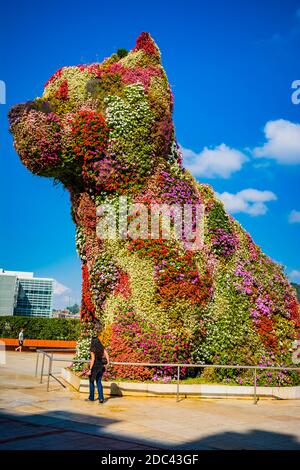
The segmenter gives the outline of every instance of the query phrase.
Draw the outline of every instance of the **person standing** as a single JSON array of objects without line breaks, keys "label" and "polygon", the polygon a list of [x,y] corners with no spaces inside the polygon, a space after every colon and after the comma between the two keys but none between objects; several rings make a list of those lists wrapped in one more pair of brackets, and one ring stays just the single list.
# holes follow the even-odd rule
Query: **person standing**
[{"label": "person standing", "polygon": [[[88,375],[89,377],[89,398],[85,401],[94,401],[95,381],[97,386],[99,403],[103,403],[104,399],[102,381],[101,382],[104,370],[105,370],[103,361],[103,357],[105,357],[108,366],[110,361],[109,356],[106,350],[102,344],[99,337],[92,337],[90,349],[91,358]],[[100,333],[99,329],[97,333]]]},{"label": "person standing", "polygon": [[18,342],[19,346],[16,348],[14,349],[17,351],[22,352],[22,348],[24,343],[24,328],[21,328],[21,330],[18,337]]}]

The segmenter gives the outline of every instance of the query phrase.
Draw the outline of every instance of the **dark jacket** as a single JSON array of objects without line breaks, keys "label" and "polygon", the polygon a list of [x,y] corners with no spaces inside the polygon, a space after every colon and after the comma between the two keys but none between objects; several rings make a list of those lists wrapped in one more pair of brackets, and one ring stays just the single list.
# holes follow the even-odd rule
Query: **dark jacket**
[{"label": "dark jacket", "polygon": [[96,377],[100,371],[102,374],[104,370],[103,357],[104,351],[104,347],[100,341],[98,337],[93,337],[91,341],[90,352],[93,352],[95,355],[95,359],[94,364],[91,371],[91,377],[90,375],[91,380],[96,380]]}]

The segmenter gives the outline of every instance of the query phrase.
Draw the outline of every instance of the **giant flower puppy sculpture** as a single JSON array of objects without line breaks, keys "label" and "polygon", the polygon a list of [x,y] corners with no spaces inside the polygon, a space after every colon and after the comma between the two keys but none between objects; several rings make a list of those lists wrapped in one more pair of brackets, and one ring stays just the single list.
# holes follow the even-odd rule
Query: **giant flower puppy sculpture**
[{"label": "giant flower puppy sculpture", "polygon": [[[293,345],[299,330],[299,307],[295,293],[279,266],[268,258],[241,227],[226,211],[209,186],[197,182],[182,166],[181,155],[176,141],[172,117],[173,97],[161,60],[160,51],[148,33],[141,33],[132,51],[120,50],[102,62],[61,68],[46,83],[42,97],[14,107],[8,114],[15,147],[24,165],[33,173],[60,181],[70,193],[73,219],[77,229],[76,244],[82,263],[82,316],[83,332],[92,330],[91,325],[96,318],[103,324],[103,340],[109,344],[112,359],[116,361],[155,362],[197,362],[229,364],[291,364]],[[150,208],[155,204],[202,207],[202,243],[193,247],[173,231],[170,237],[163,237],[161,230],[158,237],[128,237],[126,231],[115,237],[100,237],[97,228],[103,213],[96,210],[107,205],[118,210],[121,200],[127,204],[138,203]],[[130,378],[170,380],[175,371],[167,367],[156,368],[119,366],[112,369],[110,374]],[[297,380],[296,374],[262,373],[258,379],[264,383],[291,383]],[[231,379],[244,383],[251,381],[246,371],[224,371],[214,373],[221,380]],[[140,214],[130,214],[129,223],[133,223]]]}]

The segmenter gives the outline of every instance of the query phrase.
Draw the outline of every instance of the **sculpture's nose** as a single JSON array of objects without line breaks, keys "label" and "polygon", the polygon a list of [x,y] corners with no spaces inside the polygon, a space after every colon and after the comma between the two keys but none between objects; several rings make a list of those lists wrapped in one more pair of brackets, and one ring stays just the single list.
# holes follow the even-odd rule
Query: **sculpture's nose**
[{"label": "sculpture's nose", "polygon": [[48,103],[39,99],[35,101],[29,101],[25,103],[18,104],[12,107],[9,112],[8,115],[9,122],[10,124],[10,128],[15,124],[16,124],[22,119],[23,115],[27,112],[27,114],[30,110],[34,110],[42,112],[47,114],[51,112],[51,109]]},{"label": "sculpture's nose", "polygon": [[22,118],[25,112],[27,112],[31,110],[29,109],[33,109],[33,103],[34,102],[30,101],[29,102],[18,104],[12,107],[9,112],[8,115],[10,126],[11,127],[15,124],[17,124]]}]

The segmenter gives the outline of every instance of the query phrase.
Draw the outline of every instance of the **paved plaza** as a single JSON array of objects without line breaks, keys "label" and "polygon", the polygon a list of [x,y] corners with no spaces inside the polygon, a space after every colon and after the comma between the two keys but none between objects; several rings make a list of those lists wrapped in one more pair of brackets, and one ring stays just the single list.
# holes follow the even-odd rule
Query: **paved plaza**
[{"label": "paved plaza", "polygon": [[52,379],[49,393],[46,389],[46,384],[40,384],[38,379],[34,377],[36,354],[32,352],[17,353],[9,350],[6,356],[6,365],[0,365],[0,450],[36,449],[51,450],[66,449],[125,450],[148,449],[191,450],[242,449],[300,449],[300,401],[262,400],[256,405],[250,400],[214,399],[182,399],[178,404],[174,397],[158,398],[115,397],[109,399],[103,404],[85,402],[86,395],[80,394],[68,387],[65,389]]}]

